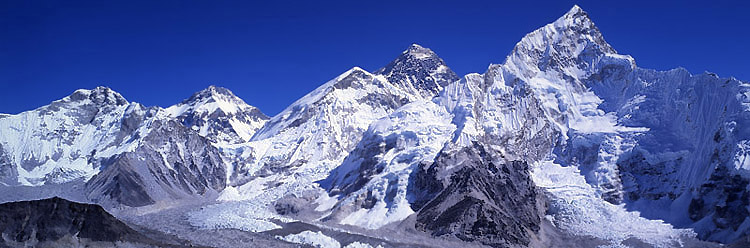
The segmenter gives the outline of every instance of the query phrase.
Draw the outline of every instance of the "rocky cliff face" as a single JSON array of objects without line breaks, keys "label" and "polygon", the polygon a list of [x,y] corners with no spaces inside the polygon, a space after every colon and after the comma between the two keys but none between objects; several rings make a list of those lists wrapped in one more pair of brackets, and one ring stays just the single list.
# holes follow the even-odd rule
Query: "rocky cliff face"
[{"label": "rocky cliff face", "polygon": [[174,120],[157,120],[149,124],[150,132],[144,137],[142,142],[130,152],[123,153],[111,158],[106,161],[106,168],[86,183],[89,199],[98,202],[113,201],[117,203],[135,207],[152,204],[158,201],[165,201],[203,195],[210,192],[217,192],[223,190],[226,185],[227,179],[226,166],[221,157],[218,149],[212,146],[209,140],[202,137]]},{"label": "rocky cliff face", "polygon": [[529,166],[525,162],[515,161],[508,162],[501,158],[498,153],[477,142],[471,146],[457,149],[448,148],[442,151],[431,165],[422,167],[415,171],[415,177],[413,191],[420,192],[423,197],[415,199],[413,206],[417,211],[416,228],[438,236],[450,235],[469,242],[477,242],[495,247],[527,246],[540,230],[542,217],[546,209],[543,198],[532,181],[529,172]]}]

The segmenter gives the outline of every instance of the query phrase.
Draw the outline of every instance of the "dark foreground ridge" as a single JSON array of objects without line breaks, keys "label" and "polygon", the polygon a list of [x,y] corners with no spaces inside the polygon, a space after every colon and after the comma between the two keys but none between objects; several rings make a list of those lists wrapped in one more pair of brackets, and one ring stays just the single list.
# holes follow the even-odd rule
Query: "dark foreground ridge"
[{"label": "dark foreground ridge", "polygon": [[63,247],[67,245],[71,247],[82,246],[110,246],[116,243],[136,243],[145,246],[162,246],[157,242],[145,237],[114,217],[98,205],[78,203],[70,201],[57,197],[47,199],[15,202],[0,204],[0,229],[2,237],[0,247],[24,247],[57,246]]}]

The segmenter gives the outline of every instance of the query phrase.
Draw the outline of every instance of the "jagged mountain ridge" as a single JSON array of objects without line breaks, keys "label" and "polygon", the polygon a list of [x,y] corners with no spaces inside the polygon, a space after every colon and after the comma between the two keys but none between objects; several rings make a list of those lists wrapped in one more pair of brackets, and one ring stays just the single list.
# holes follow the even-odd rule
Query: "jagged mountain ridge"
[{"label": "jagged mountain ridge", "polygon": [[[85,184],[85,193],[90,200],[130,206],[140,206],[152,204],[160,200],[174,199],[220,191],[231,181],[242,180],[243,169],[252,168],[242,156],[247,151],[256,152],[252,144],[247,148],[241,144],[249,140],[268,118],[256,108],[248,105],[225,88],[210,86],[180,103],[164,109],[127,102],[123,97],[106,87],[100,87],[92,91],[80,90],[72,95],[35,111],[42,112],[49,108],[55,111],[46,111],[58,115],[52,120],[64,123],[55,127],[59,129],[80,129],[84,121],[71,120],[69,112],[82,111],[69,103],[70,99],[83,100],[90,95],[92,99],[105,95],[103,105],[84,103],[86,111],[83,115],[100,116],[107,113],[97,125],[111,127],[108,133],[77,132],[67,139],[94,139],[97,143],[83,147],[76,147],[71,140],[67,141],[79,168],[61,163],[59,157],[67,158],[68,154],[41,154],[37,151],[18,153],[15,157],[28,157],[20,162],[10,159],[9,153],[3,153],[3,175],[7,185],[19,185],[16,180],[23,180],[24,169],[18,177],[19,168],[34,169],[38,176],[33,183],[25,181],[21,185],[33,185],[42,186],[49,183],[57,184],[78,181]],[[358,68],[354,68],[340,77],[340,82],[330,82],[329,88],[321,87],[326,93],[322,96],[311,95],[307,98],[321,97],[304,115],[326,115],[326,112],[314,113],[320,109],[332,107],[335,113],[338,107],[328,104],[347,98],[348,90],[372,86],[372,82],[381,82],[371,89],[362,91],[362,98],[356,100],[362,107],[374,109],[370,111],[350,111],[350,120],[340,124],[339,134],[352,137],[337,140],[336,135],[327,134],[331,144],[342,144],[329,148],[332,154],[327,157],[306,158],[294,152],[300,149],[293,149],[289,157],[303,157],[302,160],[290,158],[289,163],[311,160],[325,160],[336,156],[340,150],[347,151],[347,143],[357,139],[370,120],[388,112],[407,102],[419,99],[422,95],[411,95],[392,85],[380,75],[375,75]],[[456,75],[443,64],[445,63],[434,55],[416,58],[406,57],[397,58],[392,64],[402,64],[401,59],[413,63],[423,60],[430,61],[426,68],[420,69],[435,84],[426,86],[425,93],[448,83],[435,75],[441,74]],[[36,125],[14,120],[35,113],[25,112],[18,115],[8,115],[5,124],[19,126],[12,129],[35,131]],[[5,146],[22,147],[17,144],[21,135],[3,135],[9,140]],[[38,163],[49,161],[54,164],[53,168],[25,165],[35,161],[40,156]],[[299,118],[290,123],[283,123],[283,130],[292,129],[305,120]],[[319,120],[311,128],[299,129],[295,133],[304,133],[314,129],[321,129]],[[274,155],[266,169],[285,162],[279,162],[278,155]],[[206,147],[202,153],[196,154],[184,148],[194,149]],[[276,138],[275,144],[286,143],[290,140]],[[377,88],[389,88],[389,92],[379,93]],[[268,125],[264,130],[273,133],[273,125]],[[197,135],[210,141],[210,145],[194,136]],[[42,144],[40,148],[54,148],[54,145]],[[390,72],[389,76],[399,76],[401,72]],[[57,102],[65,103],[67,108],[60,108]],[[108,145],[101,140],[114,138]],[[51,181],[56,177],[65,177],[62,180]],[[87,154],[84,161],[78,154]],[[118,108],[110,111],[112,103]],[[175,146],[174,141],[185,142]],[[113,100],[106,100],[110,93]],[[266,131],[261,130],[259,137]]]},{"label": "jagged mountain ridge", "polygon": [[[266,122],[257,109],[244,107],[244,101],[213,99],[224,91],[213,86],[166,110],[153,109],[153,119],[138,117],[124,128],[149,127],[148,132],[127,131],[124,140],[140,142],[106,161],[116,166],[101,166],[52,178],[93,178],[88,184],[94,200],[103,195],[130,206],[149,205],[160,199],[171,199],[222,191],[221,201],[248,200],[262,216],[278,200],[292,195],[300,205],[285,205],[284,212],[298,212],[313,207],[324,223],[350,225],[368,229],[393,228],[393,223],[406,223],[413,217],[412,228],[435,236],[450,237],[492,245],[531,245],[537,238],[545,209],[556,227],[569,234],[586,229],[589,235],[616,244],[635,238],[653,245],[671,244],[684,237],[674,235],[673,228],[647,222],[642,229],[668,230],[656,237],[627,230],[616,236],[593,231],[602,226],[585,222],[595,214],[621,217],[629,212],[610,203],[621,204],[631,210],[641,210],[644,217],[664,220],[678,227],[692,227],[701,239],[729,242],[747,234],[747,162],[748,84],[735,79],[722,79],[710,74],[691,75],[683,69],[661,72],[638,68],[630,56],[617,54],[584,11],[575,5],[565,16],[525,36],[501,65],[492,65],[482,74],[470,74],[459,79],[431,50],[413,45],[387,66],[373,73],[355,67],[315,90]],[[19,169],[17,155],[3,153],[0,160],[5,182],[12,182]],[[245,109],[242,116],[221,107],[201,110],[212,101],[229,103],[231,109]],[[153,153],[176,140],[190,148],[177,146]],[[497,192],[528,196],[521,199],[500,197]],[[309,192],[318,190],[315,181],[324,189],[323,195],[311,197]],[[582,179],[585,184],[575,185],[558,178]],[[164,163],[140,164],[141,157]],[[446,218],[449,211],[465,218]],[[541,195],[548,198],[549,207],[542,205]],[[116,108],[115,117],[129,110]],[[26,183],[47,181],[38,177]],[[538,185],[545,193],[535,194]],[[1,122],[15,116],[0,117]]]},{"label": "jagged mountain ridge", "polygon": [[89,200],[107,205],[141,206],[207,194],[215,194],[226,186],[228,174],[219,149],[211,145],[211,141],[190,128],[183,126],[182,122],[160,107],[145,107],[137,103],[130,103],[119,94],[106,87],[99,87],[93,90],[78,90],[69,96],[38,109],[3,118],[0,143],[3,148],[2,158],[3,184],[7,186],[50,186],[72,183],[79,186],[77,194],[86,195]]}]

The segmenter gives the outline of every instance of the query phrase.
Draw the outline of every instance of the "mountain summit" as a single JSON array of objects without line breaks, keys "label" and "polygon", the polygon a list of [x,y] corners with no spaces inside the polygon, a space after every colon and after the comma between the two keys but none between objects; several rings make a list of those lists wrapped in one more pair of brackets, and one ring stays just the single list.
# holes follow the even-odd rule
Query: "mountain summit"
[{"label": "mountain summit", "polygon": [[202,136],[207,137],[213,141],[222,143],[231,144],[244,142],[249,140],[256,131],[262,127],[269,118],[257,108],[246,104],[243,100],[236,96],[228,89],[211,85],[205,89],[195,93],[189,98],[178,104],[168,107],[166,110],[171,116],[177,118],[185,125],[199,132]]},{"label": "mountain summit", "polygon": [[458,80],[459,78],[436,53],[429,49],[413,43],[408,49],[404,51],[401,55],[384,67],[376,71],[375,74],[382,75],[390,82],[409,93],[424,99],[429,99],[435,96],[442,88],[448,84]]}]

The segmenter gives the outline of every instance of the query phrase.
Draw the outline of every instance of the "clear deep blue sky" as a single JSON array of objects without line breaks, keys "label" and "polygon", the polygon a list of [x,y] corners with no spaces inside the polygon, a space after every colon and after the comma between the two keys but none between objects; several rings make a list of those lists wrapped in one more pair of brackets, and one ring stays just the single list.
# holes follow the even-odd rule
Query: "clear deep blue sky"
[{"label": "clear deep blue sky", "polygon": [[733,76],[750,81],[750,1],[548,1],[356,1],[334,2],[310,1],[66,1],[0,0],[0,113],[16,113],[38,107],[68,95],[76,89],[105,85],[121,93],[126,99],[150,106],[169,106],[212,84],[227,87],[250,104],[259,107],[265,114],[274,115],[298,98],[355,65],[373,71],[386,64],[412,43],[417,43],[434,50],[460,75],[472,72],[484,72],[489,63],[500,63],[525,34],[556,19],[577,4],[587,11],[609,42],[621,53],[632,55],[640,67],[664,70],[682,66],[694,73],[712,71],[723,77]]}]

